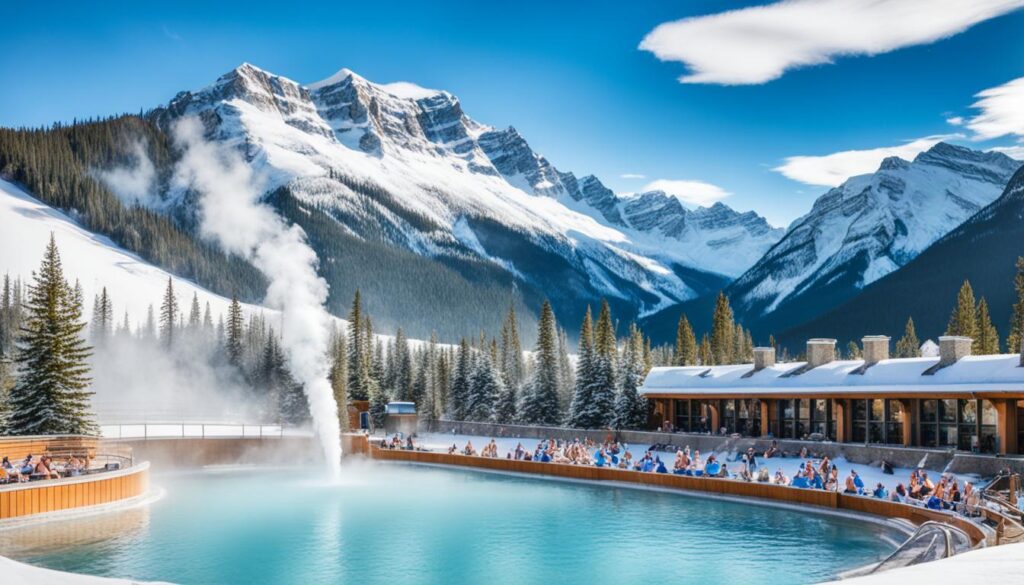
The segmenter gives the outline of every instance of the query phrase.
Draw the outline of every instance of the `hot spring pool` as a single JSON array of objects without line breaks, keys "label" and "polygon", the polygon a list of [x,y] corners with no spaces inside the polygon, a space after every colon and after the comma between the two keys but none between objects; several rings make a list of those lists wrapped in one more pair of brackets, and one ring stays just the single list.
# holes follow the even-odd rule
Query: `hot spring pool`
[{"label": "hot spring pool", "polygon": [[556,583],[560,585],[604,583],[813,583],[835,577],[839,572],[878,560],[893,550],[899,535],[876,524],[791,510],[650,491],[407,465],[367,463],[345,467],[343,482],[332,485],[290,470],[225,470],[154,476],[153,483],[166,489],[166,496],[148,507],[0,532],[0,554],[36,565],[73,572],[192,584],[320,583]]}]

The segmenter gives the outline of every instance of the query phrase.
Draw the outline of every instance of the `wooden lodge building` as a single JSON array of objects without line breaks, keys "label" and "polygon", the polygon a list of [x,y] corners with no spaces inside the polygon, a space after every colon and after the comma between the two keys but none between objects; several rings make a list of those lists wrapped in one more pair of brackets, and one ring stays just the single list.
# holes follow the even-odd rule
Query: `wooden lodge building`
[{"label": "wooden lodge building", "polygon": [[971,356],[972,339],[963,337],[940,337],[940,357],[889,359],[889,337],[873,336],[863,338],[863,360],[836,360],[834,339],[812,339],[807,342],[807,361],[776,364],[774,348],[754,348],[754,364],[713,366],[662,367],[651,369],[640,392],[654,403],[652,427],[685,432],[737,433],[744,436],[827,440],[850,443],[895,445],[1005,454],[1024,454],[1024,354]]}]

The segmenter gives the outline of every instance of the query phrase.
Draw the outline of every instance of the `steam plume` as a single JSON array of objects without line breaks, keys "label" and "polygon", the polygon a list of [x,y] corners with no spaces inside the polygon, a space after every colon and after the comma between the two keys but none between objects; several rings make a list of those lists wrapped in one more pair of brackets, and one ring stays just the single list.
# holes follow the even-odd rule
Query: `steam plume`
[{"label": "steam plume", "polygon": [[309,403],[314,425],[330,469],[337,476],[340,466],[340,431],[336,404],[328,378],[327,354],[330,316],[323,307],[329,287],[316,273],[317,255],[306,242],[304,230],[295,225],[289,226],[267,205],[260,201],[260,181],[235,150],[204,140],[202,124],[196,118],[181,118],[173,129],[174,140],[184,153],[175,173],[175,183],[199,192],[200,231],[204,236],[216,239],[227,250],[243,255],[270,279],[265,304],[283,313],[282,343],[292,372],[303,385]]}]

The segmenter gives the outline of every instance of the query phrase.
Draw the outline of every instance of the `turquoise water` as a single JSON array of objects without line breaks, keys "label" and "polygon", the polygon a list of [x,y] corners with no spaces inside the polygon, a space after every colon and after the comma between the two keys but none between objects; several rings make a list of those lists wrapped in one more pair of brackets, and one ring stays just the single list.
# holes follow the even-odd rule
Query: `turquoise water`
[{"label": "turquoise water", "polygon": [[452,584],[457,583],[556,583],[560,585],[616,583],[813,583],[831,578],[841,571],[878,560],[893,550],[892,533],[873,524],[791,510],[650,491],[436,468],[369,463],[345,469],[346,480],[332,486],[292,471],[227,471],[155,476],[152,482],[166,489],[166,497],[148,506],[123,512],[0,533],[0,551],[7,556],[50,568],[99,575],[192,584],[322,583]]}]

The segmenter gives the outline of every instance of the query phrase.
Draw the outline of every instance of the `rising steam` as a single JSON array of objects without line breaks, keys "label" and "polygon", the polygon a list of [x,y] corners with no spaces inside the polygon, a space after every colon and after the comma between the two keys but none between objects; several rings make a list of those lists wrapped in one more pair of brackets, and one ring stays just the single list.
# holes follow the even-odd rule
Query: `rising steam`
[{"label": "rising steam", "polygon": [[318,259],[313,249],[307,244],[304,231],[296,225],[288,226],[272,208],[260,201],[260,181],[236,151],[204,139],[202,123],[194,118],[181,118],[173,129],[174,141],[184,154],[175,171],[175,182],[178,186],[195,190],[199,195],[198,202],[201,234],[215,239],[227,250],[248,258],[270,281],[265,302],[267,306],[281,311],[283,316],[282,344],[292,372],[303,385],[309,403],[315,429],[332,472],[337,476],[340,465],[340,430],[336,403],[328,378],[327,359],[330,317],[323,305],[327,298],[328,285],[316,272]]}]

